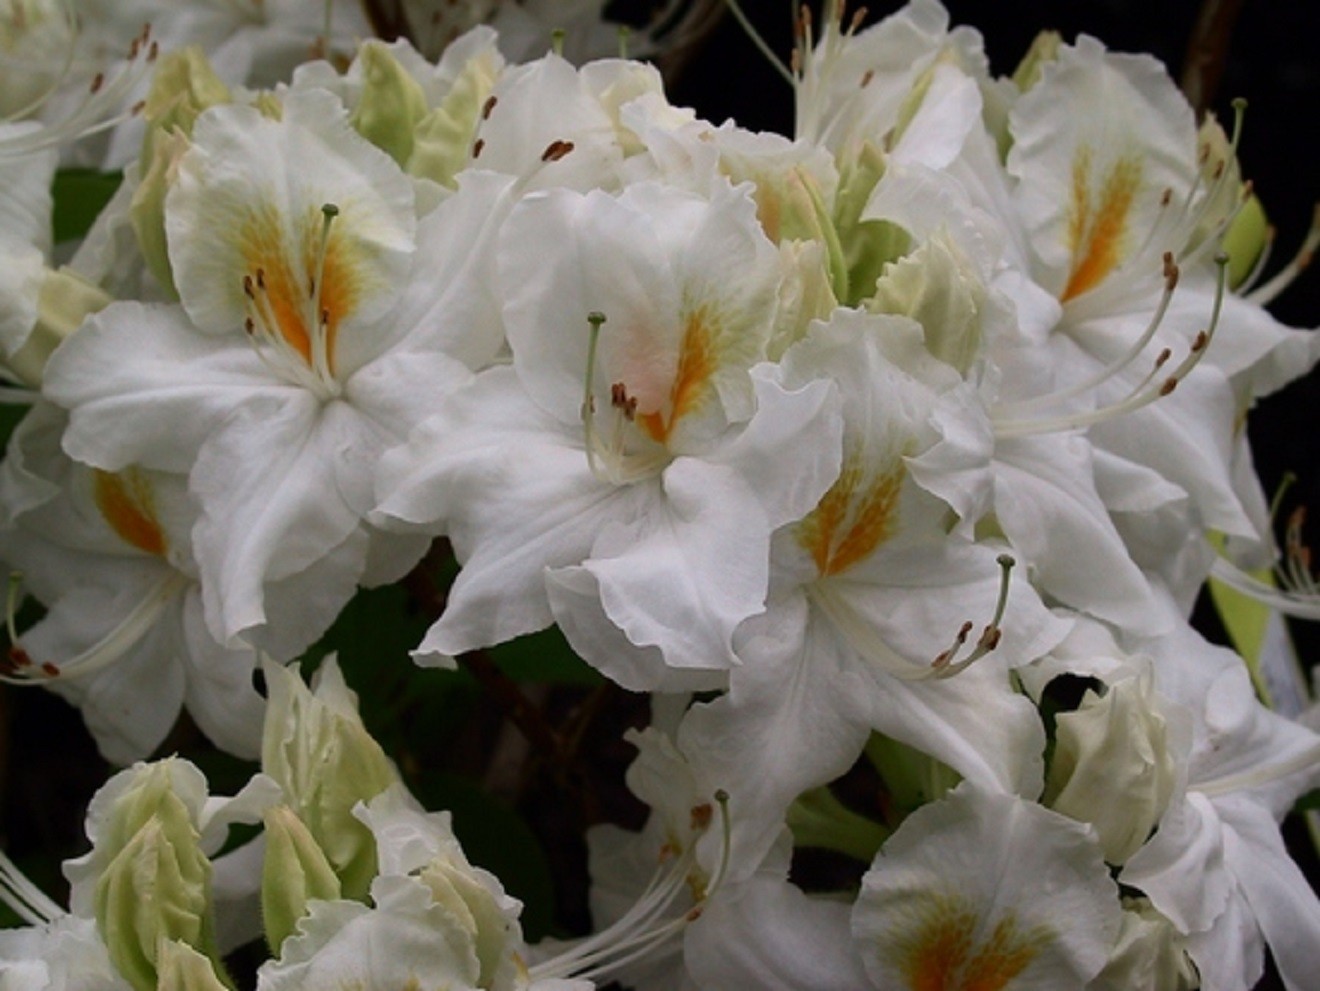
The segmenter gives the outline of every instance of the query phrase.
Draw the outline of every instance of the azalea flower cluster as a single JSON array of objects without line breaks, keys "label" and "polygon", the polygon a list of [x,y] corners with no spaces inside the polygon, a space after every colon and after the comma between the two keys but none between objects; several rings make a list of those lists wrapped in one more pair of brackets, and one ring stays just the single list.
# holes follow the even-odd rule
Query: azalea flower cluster
[{"label": "azalea flower cluster", "polygon": [[[6,681],[55,690],[78,706],[106,758],[125,767],[95,798],[67,912],[5,863],[0,891],[28,924],[0,936],[3,987],[223,988],[227,950],[265,934],[257,987],[668,988],[1251,989],[1269,951],[1287,987],[1306,988],[1320,931],[1320,902],[1282,843],[1277,823],[1320,779],[1320,733],[1287,657],[1254,667],[1193,631],[1187,616],[1210,575],[1294,613],[1316,610],[1304,552],[1292,546],[1283,589],[1248,574],[1277,556],[1242,423],[1254,400],[1308,371],[1320,356],[1320,337],[1278,324],[1263,307],[1296,275],[1314,244],[1274,275],[1263,255],[1264,218],[1235,157],[1244,119],[1199,121],[1157,61],[1044,33],[1011,78],[993,77],[976,31],[952,26],[937,0],[919,0],[865,29],[834,2],[797,25],[794,137],[713,124],[670,102],[656,68],[621,56],[574,64],[558,52],[509,54],[496,28],[538,5],[472,5],[472,30],[411,31],[421,47],[321,33],[323,57],[283,70],[140,34],[108,88],[148,87],[130,121],[113,120],[111,150],[132,146],[119,189],[64,266],[51,257],[49,179],[104,79],[72,116],[3,125],[0,345],[26,413],[0,466],[0,556],[14,572]],[[579,658],[617,686],[652,697],[627,784],[652,811],[641,833],[600,825],[589,835],[595,936],[529,948],[514,898],[462,853],[445,813],[426,813],[362,722],[332,658],[309,690],[296,664],[360,590],[431,574],[439,540],[461,565],[413,659],[432,668],[556,625]],[[183,710],[217,747],[262,765],[234,799],[209,799],[203,774],[180,758],[148,763]],[[796,847],[836,850],[856,866],[852,882],[809,892],[789,877]],[[847,775],[871,781],[872,807],[847,807],[831,785]],[[256,841],[226,840],[233,822],[263,824]],[[45,608],[30,626],[14,619],[21,596]]]}]

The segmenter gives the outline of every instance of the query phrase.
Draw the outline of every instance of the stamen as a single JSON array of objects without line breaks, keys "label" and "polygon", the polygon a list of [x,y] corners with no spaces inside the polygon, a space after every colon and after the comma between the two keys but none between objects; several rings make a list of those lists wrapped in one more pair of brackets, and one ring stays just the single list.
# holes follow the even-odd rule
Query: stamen
[{"label": "stamen", "polygon": [[[993,415],[992,420],[995,436],[1000,439],[1036,435],[1083,428],[1133,412],[1173,392],[1177,385],[1200,362],[1213,338],[1221,317],[1223,300],[1226,289],[1228,256],[1221,252],[1215,259],[1218,268],[1216,289],[1209,326],[1194,338],[1184,359],[1158,386],[1151,386],[1155,375],[1148,375],[1122,400],[1101,408],[1036,420]],[[1163,363],[1163,352],[1155,364],[1158,369]]]},{"label": "stamen", "polygon": [[1001,569],[999,594],[991,621],[983,630],[973,650],[964,658],[955,660],[956,655],[965,643],[973,625],[969,622],[964,623],[955,639],[953,646],[936,657],[930,666],[937,678],[947,678],[959,673],[995,649],[1001,640],[1001,623],[1005,613],[1015,559],[1009,555],[1003,554],[996,559]]},{"label": "stamen", "polygon": [[589,468],[595,477],[604,480],[602,472],[596,461],[597,440],[594,432],[595,408],[593,389],[597,354],[601,328],[606,321],[605,315],[598,311],[592,311],[587,318],[590,327],[583,403],[581,407],[581,415],[584,426],[584,442]]},{"label": "stamen", "polygon": [[322,205],[323,220],[316,264],[316,274],[311,278],[312,312],[317,315],[316,329],[312,334],[312,363],[314,372],[327,380],[333,380],[329,347],[329,312],[321,307],[322,292],[332,223],[341,211],[333,202]]},{"label": "stamen", "polygon": [[111,666],[137,645],[158,621],[166,606],[189,585],[190,579],[171,568],[168,574],[158,581],[121,621],[98,641],[81,653],[59,665],[47,660],[35,666],[17,641],[12,576],[11,591],[7,605],[6,625],[11,639],[9,659],[14,665],[14,671],[0,674],[0,682],[22,686],[41,684],[48,680],[88,676]]},{"label": "stamen", "polygon": [[788,68],[755,28],[743,10],[738,0],[725,0],[726,6],[744,33],[776,72],[792,86],[795,82],[797,73]]},{"label": "stamen", "polygon": [[552,50],[555,55],[562,58],[566,39],[566,31],[562,28],[557,28],[551,31],[552,46]]},{"label": "stamen", "polygon": [[4,852],[0,850],[0,900],[25,922],[33,926],[42,926],[69,914],[23,874]]},{"label": "stamen", "polygon": [[1243,295],[1247,301],[1261,305],[1266,305],[1274,301],[1311,263],[1315,252],[1320,246],[1320,203],[1314,209],[1310,226],[1303,242],[1294,258],[1279,272],[1263,285]]}]

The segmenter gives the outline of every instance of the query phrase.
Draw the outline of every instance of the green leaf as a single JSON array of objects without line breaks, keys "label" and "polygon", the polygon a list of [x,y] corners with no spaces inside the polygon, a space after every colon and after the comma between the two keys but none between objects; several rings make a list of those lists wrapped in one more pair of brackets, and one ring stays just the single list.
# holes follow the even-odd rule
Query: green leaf
[{"label": "green leaf", "polygon": [[57,171],[53,185],[54,210],[53,215],[54,240],[56,244],[83,237],[120,186],[122,177],[120,173],[103,173],[87,169],[71,169]]},{"label": "green leaf", "polygon": [[516,681],[552,682],[560,684],[595,687],[603,683],[603,677],[575,654],[557,627],[518,638],[490,649],[489,654],[504,673]]}]

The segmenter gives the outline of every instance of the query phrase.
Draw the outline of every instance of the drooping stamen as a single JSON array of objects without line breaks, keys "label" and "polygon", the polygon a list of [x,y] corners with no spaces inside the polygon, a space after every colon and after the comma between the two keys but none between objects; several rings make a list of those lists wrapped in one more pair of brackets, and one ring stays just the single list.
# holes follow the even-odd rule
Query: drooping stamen
[{"label": "drooping stamen", "polygon": [[142,32],[132,43],[126,64],[109,79],[99,72],[94,78],[83,102],[65,118],[42,126],[0,139],[0,159],[18,157],[93,135],[115,127],[140,111],[141,103],[137,104],[126,111],[122,109],[127,96],[150,70],[158,55],[158,44],[150,38],[150,25],[145,25]]},{"label": "drooping stamen", "polygon": [[995,649],[1001,640],[1001,625],[1006,609],[1010,586],[1011,573],[1016,561],[1010,555],[1002,554],[996,559],[1001,569],[999,594],[991,621],[983,630],[973,650],[964,658],[957,658],[958,653],[964,645],[972,627],[970,622],[964,623],[951,647],[937,656],[931,664],[931,668],[937,678],[947,678],[959,673]]},{"label": "drooping stamen", "polygon": [[[693,809],[693,827],[700,831],[676,858],[671,857],[673,847],[669,844],[662,850],[661,865],[641,895],[621,918],[600,932],[583,940],[564,952],[530,968],[529,975],[533,981],[549,978],[580,978],[604,984],[622,968],[649,955],[681,933],[689,924],[700,917],[706,905],[723,883],[730,861],[732,838],[728,793],[721,789],[712,795],[719,812],[721,835],[720,861],[711,880],[693,882],[694,871],[699,871],[696,854],[697,842],[709,827],[711,819],[709,803]],[[677,916],[670,913],[675,901],[684,891],[693,892],[695,904]]]},{"label": "drooping stamen", "polygon": [[[1112,404],[1095,409],[1039,419],[1020,418],[994,413],[991,418],[995,436],[1000,439],[1038,435],[1082,428],[1113,419],[1140,409],[1171,393],[1202,359],[1212,341],[1220,320],[1224,295],[1226,291],[1228,256],[1220,252],[1215,261],[1218,269],[1215,295],[1208,327],[1194,337],[1187,354],[1173,371],[1158,381],[1155,374],[1148,374],[1126,397]],[[1162,351],[1155,361],[1156,370],[1161,369],[1167,358]]]},{"label": "drooping stamen", "polygon": [[[1001,404],[994,412],[1005,419],[1020,417],[1040,409],[1047,408],[1089,392],[1110,380],[1133,362],[1152,339],[1166,314],[1179,280],[1180,272],[1170,251],[1163,255],[1164,288],[1155,310],[1145,329],[1121,357],[1082,381],[1053,393],[1016,402]],[[1168,359],[1169,353],[1166,348],[1157,357],[1154,369],[1138,388],[1139,391]]]},{"label": "drooping stamen", "polygon": [[147,592],[119,623],[86,650],[59,664],[52,661],[34,662],[20,645],[15,618],[17,597],[14,591],[15,579],[11,575],[10,590],[6,607],[6,626],[10,637],[7,670],[0,674],[0,682],[21,686],[37,685],[53,680],[88,676],[111,666],[137,645],[159,620],[166,607],[191,583],[181,572],[171,569],[166,575],[150,587]]},{"label": "drooping stamen", "polygon": [[1244,298],[1253,303],[1266,305],[1274,301],[1311,264],[1316,250],[1320,248],[1320,204],[1317,204],[1313,211],[1311,224],[1301,246],[1295,256],[1277,273],[1263,285],[1244,294]]},{"label": "drooping stamen", "polygon": [[0,900],[27,924],[34,926],[45,925],[69,914],[21,872],[4,852],[0,850]]}]

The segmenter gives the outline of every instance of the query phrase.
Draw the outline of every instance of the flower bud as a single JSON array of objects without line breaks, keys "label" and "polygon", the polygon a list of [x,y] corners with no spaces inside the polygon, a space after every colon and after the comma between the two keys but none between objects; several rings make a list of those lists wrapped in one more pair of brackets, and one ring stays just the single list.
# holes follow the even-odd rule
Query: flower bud
[{"label": "flower bud", "polygon": [[1170,750],[1168,727],[1155,699],[1149,672],[1115,681],[1102,697],[1088,690],[1078,710],[1058,716],[1056,746],[1047,781],[1045,805],[1096,828],[1106,861],[1119,865],[1141,847],[1165,810],[1175,784],[1176,762]]},{"label": "flower bud", "polygon": [[7,361],[8,366],[23,383],[34,388],[40,387],[46,363],[56,347],[79,327],[86,317],[101,310],[113,300],[109,295],[68,269],[45,270],[38,290],[36,320],[27,339]]},{"label": "flower bud", "polygon": [[1012,81],[1022,93],[1026,93],[1039,82],[1043,67],[1047,64],[1057,59],[1059,50],[1062,44],[1062,37],[1057,31],[1045,30],[1037,34],[1031,45],[1012,75]]},{"label": "flower bud", "polygon": [[363,87],[359,101],[350,119],[352,126],[365,138],[391,156],[401,167],[405,167],[412,154],[414,143],[414,129],[427,112],[426,97],[421,87],[394,56],[387,45],[379,41],[368,41],[361,46],[357,58],[363,77]]},{"label": "flower bud", "polygon": [[351,813],[356,803],[369,801],[399,779],[393,765],[359,719],[355,694],[347,688],[333,656],[322,662],[314,691],[308,689],[295,669],[267,662],[263,665],[270,693],[263,735],[262,769],[280,784],[289,802],[339,877],[345,898],[364,897],[376,872],[375,844],[369,829]]},{"label": "flower bud", "polygon": [[145,161],[153,157],[155,143],[163,137],[176,133],[190,136],[197,117],[211,107],[231,102],[230,90],[215,73],[201,48],[190,46],[161,56],[157,64],[151,86],[142,108],[142,116],[148,125],[142,156]]},{"label": "flower bud", "polygon": [[1184,949],[1185,940],[1172,923],[1143,898],[1125,902],[1119,935],[1110,953],[1110,958],[1103,970],[1087,987],[1087,991],[1126,991],[1137,988],[1147,991],[1187,991],[1200,986],[1196,971]]},{"label": "flower bud", "polygon": [[982,316],[986,302],[986,289],[968,261],[949,238],[937,233],[912,253],[885,267],[875,287],[875,294],[866,306],[871,312],[909,316],[921,324],[927,349],[937,358],[952,366],[965,375],[980,350]]},{"label": "flower bud", "polygon": [[277,955],[285,938],[295,931],[298,921],[307,914],[309,900],[337,900],[341,894],[339,881],[325,855],[303,823],[288,806],[278,806],[265,813],[266,848],[262,874],[261,900],[265,934],[268,944]]},{"label": "flower bud", "polygon": [[163,940],[160,945],[158,953],[158,982],[156,991],[231,991],[219,977],[211,960],[185,943],[174,940]]},{"label": "flower bud", "polygon": [[[444,98],[417,123],[413,131],[412,151],[404,170],[412,175],[431,179],[451,189],[456,187],[455,176],[468,164],[474,137],[483,114],[488,114],[492,108],[490,98],[503,63],[493,46],[468,49],[469,42],[461,39],[445,53],[440,65],[442,69],[452,59],[461,63]],[[479,38],[473,35],[471,43],[479,42]]]},{"label": "flower bud", "polygon": [[135,781],[117,797],[96,852],[108,860],[95,884],[93,908],[98,927],[114,965],[136,991],[155,991],[158,983],[158,952],[162,941],[183,941],[218,962],[210,911],[211,864],[200,849],[200,836],[187,805],[174,791],[169,760],[142,766]]}]

